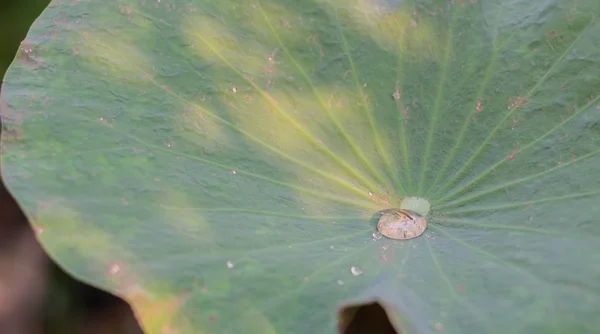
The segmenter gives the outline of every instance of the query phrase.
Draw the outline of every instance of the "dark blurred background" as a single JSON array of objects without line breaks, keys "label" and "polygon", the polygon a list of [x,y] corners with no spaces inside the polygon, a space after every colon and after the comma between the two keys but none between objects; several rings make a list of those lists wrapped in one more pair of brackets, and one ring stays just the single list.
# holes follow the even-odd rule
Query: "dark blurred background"
[{"label": "dark blurred background", "polygon": [[[19,207],[0,179],[0,334],[106,334],[110,333],[137,334],[141,332],[130,308],[124,301],[112,295],[76,280],[67,274],[46,255],[35,238],[35,234]],[[11,63],[21,42],[25,37],[30,26],[48,4],[50,0],[0,0],[0,78],[4,77],[5,72]]]}]

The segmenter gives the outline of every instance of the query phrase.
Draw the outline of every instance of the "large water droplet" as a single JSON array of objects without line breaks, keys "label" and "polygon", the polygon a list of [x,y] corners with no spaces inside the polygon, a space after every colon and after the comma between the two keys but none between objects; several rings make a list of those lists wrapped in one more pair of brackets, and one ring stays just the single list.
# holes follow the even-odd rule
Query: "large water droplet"
[{"label": "large water droplet", "polygon": [[363,274],[363,270],[355,266],[353,266],[350,268],[351,274],[355,276],[359,276]]},{"label": "large water droplet", "polygon": [[411,239],[420,236],[425,231],[427,224],[425,218],[414,212],[406,210],[392,210],[383,214],[380,218],[377,227],[378,231],[383,235],[389,238],[396,239]]}]

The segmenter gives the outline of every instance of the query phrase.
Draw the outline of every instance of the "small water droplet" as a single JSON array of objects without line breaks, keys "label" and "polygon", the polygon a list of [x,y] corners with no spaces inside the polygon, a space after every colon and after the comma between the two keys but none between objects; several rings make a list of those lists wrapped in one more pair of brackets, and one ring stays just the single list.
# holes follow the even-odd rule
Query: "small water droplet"
[{"label": "small water droplet", "polygon": [[372,237],[373,241],[376,241],[382,238],[382,234],[379,232],[377,231],[372,233]]},{"label": "small water droplet", "polygon": [[338,280],[337,283],[338,285],[343,286],[344,284],[344,282],[342,280]]},{"label": "small water droplet", "polygon": [[235,174],[233,175],[237,174],[237,170],[233,169],[235,170],[232,170],[232,174]]},{"label": "small water droplet", "polygon": [[370,191],[368,192],[369,196],[373,196],[373,193]]},{"label": "small water droplet", "polygon": [[334,249],[335,247],[332,245],[330,245],[330,249]]},{"label": "small water droplet", "polygon": [[237,92],[237,88],[235,87],[233,87],[232,90],[232,92],[236,93]]},{"label": "small water droplet", "polygon": [[226,264],[229,269],[231,269],[235,266],[234,265],[231,261],[227,261]]},{"label": "small water droplet", "polygon": [[112,275],[114,275],[120,272],[121,268],[119,264],[112,264],[109,268],[109,273]]},{"label": "small water droplet", "polygon": [[363,274],[363,270],[355,266],[353,266],[350,268],[351,274],[355,276],[359,276]]}]

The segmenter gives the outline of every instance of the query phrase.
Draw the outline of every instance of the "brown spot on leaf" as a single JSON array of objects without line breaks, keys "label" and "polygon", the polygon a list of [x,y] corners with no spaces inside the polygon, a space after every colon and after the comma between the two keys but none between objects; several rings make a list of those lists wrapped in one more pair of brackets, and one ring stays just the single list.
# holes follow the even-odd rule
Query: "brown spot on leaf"
[{"label": "brown spot on leaf", "polygon": [[529,101],[524,98],[525,97],[519,96],[515,96],[517,97],[510,97],[508,100],[509,104],[508,109],[513,109],[527,105]]},{"label": "brown spot on leaf", "polygon": [[477,112],[481,112],[483,110],[482,101],[483,100],[479,99],[476,104],[476,107],[475,108]]},{"label": "brown spot on leaf", "polygon": [[372,192],[370,191],[369,190],[368,194],[375,202],[381,205],[383,205],[384,208],[389,208],[390,204],[389,194],[385,193],[385,196],[382,198],[379,197]]},{"label": "brown spot on leaf", "polygon": [[515,159],[514,158],[518,152],[518,149],[516,149],[512,151],[507,157],[508,161],[509,160]]},{"label": "brown spot on leaf", "polygon": [[20,46],[16,57],[19,62],[23,65],[32,68],[36,68],[40,66],[42,62],[35,54],[35,46],[31,42],[23,41]]}]

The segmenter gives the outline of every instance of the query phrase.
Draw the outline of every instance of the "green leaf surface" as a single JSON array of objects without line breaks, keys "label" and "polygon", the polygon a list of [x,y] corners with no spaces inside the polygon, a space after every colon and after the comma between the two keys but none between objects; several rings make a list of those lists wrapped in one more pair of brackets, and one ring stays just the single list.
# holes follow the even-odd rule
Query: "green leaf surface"
[{"label": "green leaf surface", "polygon": [[[600,326],[600,204],[600,29],[598,0],[441,0],[269,0],[237,1],[179,0],[54,0],[34,24],[4,80],[2,92],[2,171],[5,182],[39,232],[39,239],[54,259],[77,277],[121,295],[131,303],[148,333],[334,333],[339,307],[374,302],[383,304],[393,325],[403,333],[595,333]],[[430,203],[427,231],[418,238],[401,241],[375,237],[378,211],[416,202],[409,197],[422,197]]]}]

